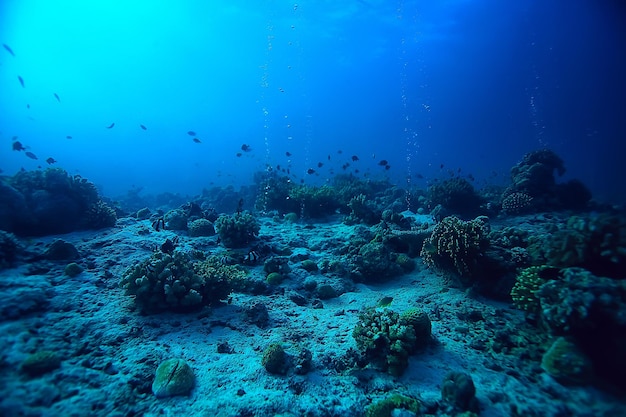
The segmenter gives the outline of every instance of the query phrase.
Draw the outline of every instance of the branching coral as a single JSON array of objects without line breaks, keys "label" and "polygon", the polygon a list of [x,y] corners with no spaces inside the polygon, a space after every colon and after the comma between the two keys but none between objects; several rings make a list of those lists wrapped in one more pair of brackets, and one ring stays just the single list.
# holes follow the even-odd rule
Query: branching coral
[{"label": "branching coral", "polygon": [[420,312],[412,311],[402,316],[389,309],[381,309],[369,308],[359,314],[359,321],[353,332],[353,336],[360,351],[365,355],[365,359],[376,367],[393,375],[401,375],[408,365],[408,357],[420,347],[426,344],[430,335],[430,320]]},{"label": "branching coral", "polygon": [[425,263],[430,267],[435,267],[445,270],[452,270],[463,276],[471,276],[477,264],[478,258],[482,256],[484,250],[488,245],[489,222],[487,217],[482,216],[470,221],[463,221],[456,217],[450,216],[445,218],[436,225],[430,237],[425,240],[420,254]]},{"label": "branching coral", "polygon": [[146,313],[152,313],[168,310],[178,312],[187,311],[217,302],[226,298],[237,281],[243,279],[246,273],[234,266],[223,265],[213,256],[202,262],[194,263],[191,257],[185,253],[176,251],[171,254],[157,252],[147,259],[129,268],[124,275],[120,283],[121,287],[126,289],[127,294],[134,296],[136,304]]},{"label": "branching coral", "polygon": [[255,240],[260,230],[260,226],[257,220],[248,211],[244,211],[233,215],[221,215],[215,222],[215,228],[223,244],[227,247],[234,248],[243,247]]}]

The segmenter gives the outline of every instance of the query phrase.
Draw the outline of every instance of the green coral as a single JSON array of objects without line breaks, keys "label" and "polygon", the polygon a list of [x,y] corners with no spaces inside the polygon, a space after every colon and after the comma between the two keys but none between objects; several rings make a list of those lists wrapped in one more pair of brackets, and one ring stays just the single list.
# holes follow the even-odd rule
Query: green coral
[{"label": "green coral", "polygon": [[542,357],[541,366],[546,372],[558,381],[567,384],[580,384],[589,382],[592,374],[592,364],[589,358],[570,340],[564,337],[558,337]]},{"label": "green coral", "polygon": [[484,251],[488,245],[489,219],[482,215],[471,221],[463,221],[453,215],[445,218],[436,225],[430,237],[425,240],[420,254],[423,260],[428,266],[457,272],[461,276],[471,276],[476,270],[479,258],[484,255]]},{"label": "green coral", "polygon": [[542,285],[548,281],[547,279],[541,276],[541,272],[547,269],[547,266],[533,266],[520,270],[516,277],[516,281],[511,291],[511,297],[515,307],[527,312],[535,314],[539,312],[541,307],[537,296],[537,292]]},{"label": "green coral", "polygon": [[65,275],[69,276],[70,277],[74,277],[78,275],[83,272],[83,268],[81,266],[74,262],[72,262],[65,267],[64,271]]},{"label": "green coral", "polygon": [[213,236],[215,233],[215,229],[213,223],[206,219],[196,219],[188,224],[188,232],[190,237]]},{"label": "green coral", "polygon": [[273,272],[269,274],[268,274],[266,278],[266,282],[270,285],[279,285],[283,282],[284,278],[285,277],[281,274],[277,272]]},{"label": "green coral", "polygon": [[160,252],[155,253],[147,259],[134,265],[127,270],[120,283],[121,287],[126,289],[126,293],[133,296],[136,304],[146,313],[153,313],[163,311],[187,311],[217,302],[226,298],[236,284],[245,277],[245,273],[235,266],[223,265],[214,257],[209,257],[206,261],[196,262],[186,253],[176,251],[171,254]]},{"label": "green coral", "polygon": [[289,357],[280,343],[271,343],[264,351],[262,357],[261,364],[268,372],[272,374],[285,375],[289,368]]},{"label": "green coral", "polygon": [[579,266],[601,275],[618,278],[623,278],[623,272],[626,268],[626,221],[623,217],[609,214],[589,214],[584,216],[571,216],[563,227],[543,236],[533,238],[529,246],[528,251],[535,263],[544,263],[548,265],[561,268],[566,267]]},{"label": "green coral", "polygon": [[403,273],[401,266],[395,262],[397,255],[381,242],[372,241],[359,246],[357,255],[351,261],[353,265],[351,271],[355,279],[367,282],[379,282]]},{"label": "green coral", "polygon": [[377,224],[381,220],[382,212],[373,201],[369,200],[364,194],[359,194],[351,199],[348,203],[348,206],[351,210],[350,214],[344,219],[344,223],[351,225],[362,223],[364,224],[371,225]]},{"label": "green coral", "polygon": [[426,346],[430,341],[432,334],[432,327],[431,320],[425,312],[418,308],[411,308],[403,312],[400,317],[401,322],[405,323],[413,328],[416,338],[416,347],[420,348]]},{"label": "green coral", "polygon": [[391,396],[370,405],[366,410],[365,417],[392,417],[394,414],[394,410],[406,410],[411,412],[416,416],[421,415],[421,403],[417,399],[398,394],[393,394]]},{"label": "green coral", "polygon": [[549,281],[541,286],[536,293],[541,306],[542,318],[553,334],[584,335],[591,329],[608,329],[613,326],[626,327],[626,281],[596,276],[583,268],[566,268],[561,271],[561,278]]},{"label": "green coral", "polygon": [[[395,376],[401,375],[408,365],[408,357],[425,344],[424,328],[411,321],[413,313],[409,313],[405,316],[400,316],[397,312],[387,309],[368,308],[359,314],[359,321],[352,334],[359,350],[363,353],[366,360],[374,366]],[[416,329],[420,329],[420,335],[416,334]]]},{"label": "green coral", "polygon": [[188,395],[195,385],[195,376],[193,370],[185,360],[178,358],[172,358],[161,363],[158,367],[156,371],[155,379],[152,385],[152,392],[158,398],[162,398],[181,395]]},{"label": "green coral", "polygon": [[215,228],[219,236],[221,241],[226,247],[233,248],[237,248],[246,246],[256,239],[260,229],[260,225],[254,216],[247,211],[244,211],[233,215],[221,215],[215,222]]}]

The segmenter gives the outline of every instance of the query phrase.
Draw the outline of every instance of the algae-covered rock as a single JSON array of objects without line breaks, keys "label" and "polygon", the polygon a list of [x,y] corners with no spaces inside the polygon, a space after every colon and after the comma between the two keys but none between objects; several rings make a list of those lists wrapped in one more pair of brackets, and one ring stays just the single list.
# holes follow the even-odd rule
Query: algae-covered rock
[{"label": "algae-covered rock", "polygon": [[59,368],[61,363],[61,359],[59,355],[52,351],[39,351],[28,356],[21,364],[21,370],[25,373],[31,376],[39,376]]},{"label": "algae-covered rock", "polygon": [[592,372],[592,364],[589,358],[571,341],[563,337],[558,337],[542,357],[541,366],[547,373],[561,383],[570,384],[580,384],[589,382]]},{"label": "algae-covered rock", "polygon": [[83,268],[81,266],[74,262],[72,262],[65,267],[64,271],[65,275],[69,276],[70,277],[75,277],[79,275],[79,274],[83,272]]},{"label": "algae-covered rock", "polygon": [[478,411],[478,403],[476,397],[475,398],[476,390],[473,381],[470,375],[462,372],[451,372],[446,375],[442,384],[442,400],[456,408],[465,411]]},{"label": "algae-covered rock", "polygon": [[[417,416],[421,415],[421,404],[417,399],[398,394],[394,394],[389,397],[374,403],[367,407],[365,417],[390,417],[398,415],[406,416],[408,415]],[[403,410],[404,414],[398,414],[399,410]]]},{"label": "algae-covered rock", "polygon": [[284,350],[281,344],[277,343],[271,343],[265,350],[262,357],[261,364],[268,372],[272,374],[285,375],[289,368],[289,355]]},{"label": "algae-covered rock", "polygon": [[155,379],[152,385],[152,391],[157,398],[162,398],[181,395],[189,395],[195,384],[195,376],[192,369],[183,359],[177,358],[172,358],[161,363],[158,367],[156,371]]}]

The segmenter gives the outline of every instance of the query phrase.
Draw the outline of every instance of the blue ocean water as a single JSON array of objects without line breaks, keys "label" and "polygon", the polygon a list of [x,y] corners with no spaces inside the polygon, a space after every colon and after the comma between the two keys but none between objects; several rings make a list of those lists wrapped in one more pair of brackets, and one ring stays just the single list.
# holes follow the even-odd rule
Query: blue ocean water
[{"label": "blue ocean water", "polygon": [[[338,173],[351,173],[359,177],[386,178],[400,185],[418,185],[456,173],[476,179],[473,185],[507,184],[510,168],[528,151],[549,147],[565,160],[567,178],[580,178],[599,199],[624,202],[626,115],[626,30],[624,10],[619,1],[543,1],[505,2],[493,0],[399,1],[185,1],[83,2],[68,0],[7,0],[0,7],[0,129],[0,167],[5,175],[47,166],[46,158],[54,158],[53,165],[93,180],[107,197],[121,195],[133,187],[143,187],[146,193],[169,191],[195,195],[208,185],[251,184],[254,172],[288,168],[294,181],[320,185]],[[38,159],[31,159],[10,145],[17,140]],[[389,170],[378,163],[388,160]]]}]

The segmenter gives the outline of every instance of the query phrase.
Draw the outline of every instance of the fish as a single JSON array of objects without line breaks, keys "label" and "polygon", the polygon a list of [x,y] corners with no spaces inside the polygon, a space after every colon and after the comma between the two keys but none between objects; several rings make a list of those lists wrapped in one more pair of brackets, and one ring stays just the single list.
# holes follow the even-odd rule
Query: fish
[{"label": "fish", "polygon": [[306,171],[308,172],[306,173],[310,175],[315,173],[316,171],[314,169],[310,168]]},{"label": "fish", "polygon": [[57,162],[54,158],[50,157],[46,159],[46,162],[49,164],[53,164]]},{"label": "fish", "polygon": [[388,170],[392,167],[390,165],[386,165],[385,168],[385,170]]},{"label": "fish", "polygon": [[17,77],[22,87],[25,88],[25,86],[24,81],[22,77],[18,75],[18,77]]},{"label": "fish", "polygon": [[193,138],[193,142],[197,143],[201,143],[201,140],[198,138]]},{"label": "fish", "polygon": [[68,135],[67,134],[66,139],[72,139],[72,136]]},{"label": "fish", "polygon": [[30,104],[28,104],[26,105],[27,109],[30,109]]},{"label": "fish", "polygon": [[147,130],[146,126],[145,126],[142,124],[139,125],[142,130]]},{"label": "fish", "polygon": [[36,155],[34,153],[30,152],[26,152],[25,155],[29,158],[35,160],[37,160],[38,159]]},{"label": "fish", "polygon": [[196,133],[193,131],[189,131],[186,133],[190,136],[196,136]]},{"label": "fish", "polygon": [[11,48],[6,44],[2,44],[3,48],[7,51],[14,57],[15,57],[15,55]]},{"label": "fish", "polygon": [[332,160],[331,159],[331,155],[329,153],[327,157],[328,161]]},{"label": "fish", "polygon": [[19,141],[15,141],[12,145],[12,149],[15,151],[21,151],[26,149]]},{"label": "fish", "polygon": [[440,165],[440,169],[443,169],[444,168],[444,164],[442,162]]},{"label": "fish", "polygon": [[110,129],[114,127],[115,125],[115,123],[110,124],[112,125],[105,127],[108,129]]},{"label": "fish", "polygon": [[285,155],[288,157],[291,157],[293,155],[291,153],[287,151],[286,153],[285,151]]},{"label": "fish", "polygon": [[355,162],[359,160],[359,157],[357,155],[353,155],[351,158],[352,161]]},{"label": "fish", "polygon": [[242,144],[241,149],[242,150],[245,152],[249,152],[253,149],[248,145],[246,144]]},{"label": "fish", "polygon": [[419,173],[415,175],[417,177],[415,178],[422,179],[425,177],[421,174]]},{"label": "fish", "polygon": [[57,93],[53,93],[54,96],[59,103],[61,101],[60,98]]},{"label": "fish", "polygon": [[239,151],[236,155],[237,157],[241,157],[242,155],[241,151],[240,153]]},{"label": "fish", "polygon": [[383,166],[384,166],[388,165],[388,161],[386,160],[383,160],[379,161],[378,165]]},{"label": "fish", "polygon": [[319,167],[317,168],[321,168],[323,165],[323,163],[322,162],[318,162],[317,166]]}]

